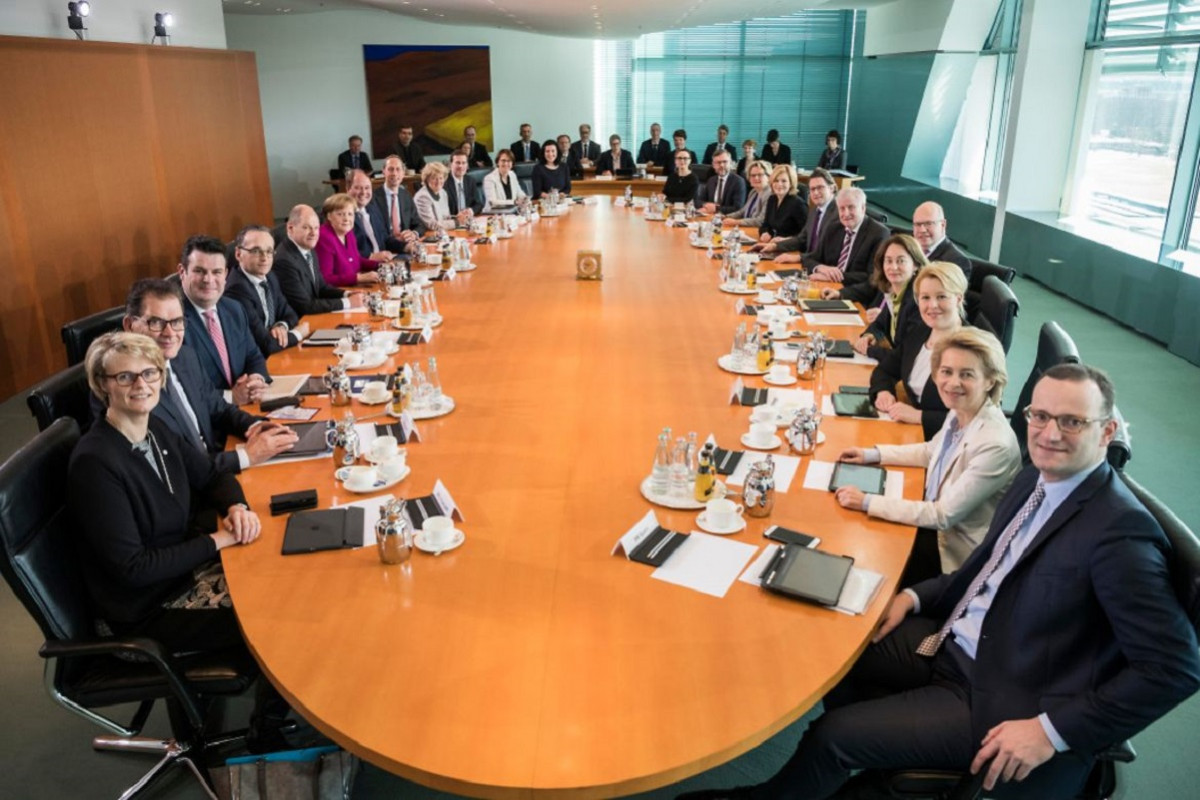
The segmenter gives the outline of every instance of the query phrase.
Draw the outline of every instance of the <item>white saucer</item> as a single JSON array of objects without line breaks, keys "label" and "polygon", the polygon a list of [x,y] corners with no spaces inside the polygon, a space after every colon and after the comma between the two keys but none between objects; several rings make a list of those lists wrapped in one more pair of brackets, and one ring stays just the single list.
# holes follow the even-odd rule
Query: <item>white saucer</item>
[{"label": "white saucer", "polygon": [[399,476],[392,480],[385,480],[381,477],[378,477],[374,485],[369,488],[358,488],[352,487],[345,483],[344,478],[348,475],[349,467],[344,467],[335,471],[335,478],[341,482],[344,489],[350,492],[358,494],[371,494],[385,489],[395,485],[405,479],[411,472],[411,468],[406,465],[405,468]]},{"label": "white saucer", "polygon": [[390,356],[385,353],[382,357],[377,360],[367,361],[355,366],[344,365],[347,371],[358,371],[374,369],[380,366],[386,362]]},{"label": "white saucer", "polygon": [[465,541],[465,534],[460,530],[455,528],[450,542],[440,547],[433,547],[426,542],[423,530],[416,532],[414,539],[414,543],[419,550],[428,553],[434,553],[450,551],[462,545]]},{"label": "white saucer", "polygon": [[745,529],[747,524],[745,518],[739,515],[734,525],[724,528],[719,528],[709,523],[707,519],[707,511],[702,511],[697,515],[696,522],[697,526],[706,532],[719,535],[728,535],[737,533]]},{"label": "white saucer", "polygon": [[[819,445],[823,444],[826,440],[826,435],[824,431],[819,430],[816,444]],[[780,426],[782,428],[782,422]]]},{"label": "white saucer", "polygon": [[460,267],[455,267],[455,272],[459,273],[466,272],[474,271],[477,267],[477,265],[472,262]]},{"label": "white saucer", "polygon": [[735,368],[730,354],[726,353],[718,358],[718,364],[722,369],[735,374],[750,375],[765,375],[768,371],[754,368]]},{"label": "white saucer", "polygon": [[718,286],[720,291],[731,294],[740,295],[744,295],[757,294],[758,290],[750,288],[740,287],[735,284],[722,284]]},{"label": "white saucer", "polygon": [[365,405],[369,405],[374,406],[383,404],[388,402],[392,399],[390,393],[385,392],[381,399],[375,400],[367,399],[364,393],[360,393],[358,396],[359,401]]},{"label": "white saucer", "polygon": [[[369,452],[363,455],[363,458],[370,463],[377,465],[384,461],[386,461],[398,456],[403,449],[402,447],[398,447],[396,452],[386,457],[381,459],[374,456]],[[408,468],[406,464],[406,469]]]},{"label": "white saucer", "polygon": [[764,300],[760,298],[756,298],[756,304],[769,305],[775,304],[779,301],[774,295],[770,299]]},{"label": "white saucer", "polygon": [[749,434],[743,434],[740,438],[740,442],[746,447],[757,450],[773,450],[779,447],[782,443],[782,439],[777,435],[773,436],[769,445],[763,446],[752,444],[749,438]]},{"label": "white saucer", "polygon": [[777,386],[787,386],[796,383],[797,379],[794,377],[790,377],[784,380],[776,380],[771,378],[769,374],[766,374],[763,379],[767,383]]},{"label": "white saucer", "polygon": [[431,327],[437,327],[441,325],[443,321],[442,315],[438,314],[431,317],[414,317],[414,322],[410,325],[402,326],[396,320],[391,323],[391,327],[404,331],[422,331],[427,324]]},{"label": "white saucer", "polygon": [[[453,411],[455,407],[455,401],[447,395],[443,395],[441,400],[436,407],[415,406],[410,404],[408,412],[413,420],[424,420],[431,419],[443,416]],[[390,416],[396,416],[389,409],[387,413]]]},{"label": "white saucer", "polygon": [[793,337],[791,331],[789,331],[783,335],[769,334],[769,337],[774,341],[785,341],[789,340]]}]

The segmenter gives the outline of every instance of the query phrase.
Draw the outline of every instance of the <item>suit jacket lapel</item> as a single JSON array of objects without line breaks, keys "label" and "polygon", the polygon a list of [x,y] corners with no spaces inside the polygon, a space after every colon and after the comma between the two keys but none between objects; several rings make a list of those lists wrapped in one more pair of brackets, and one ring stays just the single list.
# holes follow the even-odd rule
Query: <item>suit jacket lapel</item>
[{"label": "suit jacket lapel", "polygon": [[214,370],[218,373],[222,372],[215,346],[209,334],[204,320],[190,302],[185,301],[187,308],[185,313],[195,326],[195,336],[191,338],[193,345],[198,341],[199,345],[196,351],[198,356],[203,355],[203,358],[210,362]]},{"label": "suit jacket lapel", "polygon": [[1034,537],[1014,565],[1014,570],[1032,555],[1049,538],[1065,525],[1079,510],[1105,483],[1111,477],[1111,470],[1107,463],[1102,463],[1083,483],[1062,502]]}]

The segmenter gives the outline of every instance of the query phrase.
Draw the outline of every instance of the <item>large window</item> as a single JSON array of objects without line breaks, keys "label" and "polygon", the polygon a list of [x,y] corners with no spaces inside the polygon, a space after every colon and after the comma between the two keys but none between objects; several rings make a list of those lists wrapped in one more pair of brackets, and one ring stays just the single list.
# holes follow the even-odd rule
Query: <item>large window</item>
[{"label": "large window", "polygon": [[[778,129],[781,141],[791,147],[796,164],[808,167],[817,163],[826,132],[833,127],[844,131],[847,117],[851,59],[858,16],[852,11],[809,11],[775,19],[759,19],[650,34],[633,41],[595,42],[596,140],[605,141],[610,133],[620,133],[629,149],[635,150],[653,122],[660,122],[668,139],[676,127],[689,132],[689,147],[701,155],[706,144],[715,140],[717,125],[725,123],[740,158],[742,140],[755,139],[761,152],[768,129]],[[853,152],[852,132],[847,132],[847,149]]]}]

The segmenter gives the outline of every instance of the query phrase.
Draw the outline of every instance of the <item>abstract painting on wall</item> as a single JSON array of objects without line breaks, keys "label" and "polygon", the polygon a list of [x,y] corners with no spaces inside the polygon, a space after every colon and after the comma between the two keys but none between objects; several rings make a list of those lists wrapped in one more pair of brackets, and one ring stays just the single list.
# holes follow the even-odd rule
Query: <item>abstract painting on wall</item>
[{"label": "abstract painting on wall", "polygon": [[493,143],[489,49],[485,46],[441,46],[363,45],[373,159],[380,158],[394,152],[400,127],[412,126],[415,139],[424,154],[446,154],[463,141],[463,129],[470,124],[476,127],[477,141],[490,151]]}]

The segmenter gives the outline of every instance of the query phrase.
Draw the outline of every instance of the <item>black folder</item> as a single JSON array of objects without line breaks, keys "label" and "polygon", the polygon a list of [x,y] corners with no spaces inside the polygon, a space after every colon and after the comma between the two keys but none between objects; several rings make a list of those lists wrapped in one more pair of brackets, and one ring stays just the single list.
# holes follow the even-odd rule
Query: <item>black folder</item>
[{"label": "black folder", "polygon": [[365,512],[360,506],[293,513],[288,519],[282,546],[282,554],[287,555],[337,549],[362,547],[364,539]]},{"label": "black folder", "polygon": [[783,545],[778,551],[761,576],[762,586],[768,590],[791,597],[829,606],[836,605],[854,561],[852,557],[835,555],[796,545]]}]

